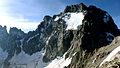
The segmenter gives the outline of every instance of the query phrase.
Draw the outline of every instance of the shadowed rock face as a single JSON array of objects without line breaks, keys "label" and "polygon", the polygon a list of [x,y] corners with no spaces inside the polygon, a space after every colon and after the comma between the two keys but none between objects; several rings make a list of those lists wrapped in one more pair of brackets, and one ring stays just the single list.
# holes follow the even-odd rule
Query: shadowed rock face
[{"label": "shadowed rock face", "polygon": [[115,37],[119,35],[119,31],[112,18],[107,12],[100,9],[101,8],[97,8],[94,6],[89,6],[87,9],[87,13],[84,18],[81,30],[82,31],[84,36],[82,38],[82,42],[81,47],[83,47],[85,49],[89,50],[97,48],[99,48],[112,42],[109,41],[111,40],[107,40],[109,39],[113,40],[114,38]]},{"label": "shadowed rock face", "polygon": [[[15,54],[19,54],[22,51],[29,55],[33,55],[33,54],[42,50],[42,48],[45,52],[43,59],[44,62],[48,62],[54,59],[58,56],[63,56],[64,53],[66,53],[66,58],[71,57],[72,57],[72,60],[70,65],[65,68],[89,68],[90,64],[88,63],[92,63],[92,62],[94,55],[98,54],[97,52],[102,48],[107,47],[107,45],[109,45],[115,37],[119,35],[119,30],[113,20],[111,16],[105,11],[92,5],[88,6],[87,6],[82,3],[81,4],[71,5],[72,6],[67,6],[64,11],[57,15],[52,16],[54,17],[48,16],[48,15],[44,17],[42,22],[40,23],[35,31],[30,31],[26,34],[22,31],[16,28],[11,28],[8,34],[6,28],[7,27],[4,27],[0,26],[0,46],[3,50],[8,52],[8,56],[5,60],[4,64],[4,68],[5,68],[6,64],[9,68],[10,63],[8,62]],[[78,28],[75,30],[66,30],[66,29],[68,25],[66,23],[68,22],[63,18],[67,17],[69,18],[71,14],[69,13],[83,13],[84,17],[83,21],[82,19],[82,24],[79,24]],[[95,66],[99,65],[100,62]],[[73,57],[72,55],[75,53],[75,54]],[[104,54],[108,54],[108,51],[107,53]]]}]

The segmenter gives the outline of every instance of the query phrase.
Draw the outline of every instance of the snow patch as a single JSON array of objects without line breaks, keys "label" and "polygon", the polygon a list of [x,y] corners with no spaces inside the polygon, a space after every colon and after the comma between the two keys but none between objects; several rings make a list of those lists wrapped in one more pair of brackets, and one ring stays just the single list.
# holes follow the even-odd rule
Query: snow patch
[{"label": "snow patch", "polygon": [[64,17],[64,19],[66,22],[67,26],[66,30],[77,30],[77,27],[80,25],[82,25],[82,21],[84,18],[84,16],[82,12],[78,13],[68,13],[66,14],[70,17]]},{"label": "snow patch", "polygon": [[55,21],[59,20],[59,19],[58,15],[54,20]]},{"label": "snow patch", "polygon": [[65,68],[63,67],[67,66],[71,63],[72,57],[70,59],[69,56],[66,60],[65,57],[65,55],[68,53],[66,53],[62,56],[64,57],[58,57],[55,59],[47,66],[44,68]]},{"label": "snow patch", "polygon": [[48,38],[46,42],[46,45],[48,45],[49,41],[51,38],[56,32],[55,30],[55,32],[51,34]]},{"label": "snow patch", "polygon": [[96,60],[96,59],[95,57],[92,62],[93,64]]},{"label": "snow patch", "polygon": [[50,38],[49,36],[46,42],[46,45],[48,45],[49,41],[52,36],[51,34]]},{"label": "snow patch", "polygon": [[113,50],[106,58],[106,59],[103,60],[103,62],[101,62],[100,66],[106,62],[107,61],[111,61],[112,60],[112,56],[113,58],[115,54],[116,55],[120,50],[120,46],[119,46]]},{"label": "snow patch", "polygon": [[37,36],[39,35],[39,33],[35,35],[34,36],[29,38],[27,41],[27,43],[32,39]]},{"label": "snow patch", "polygon": [[72,56],[73,56],[77,53],[75,51],[75,54],[74,52]]}]

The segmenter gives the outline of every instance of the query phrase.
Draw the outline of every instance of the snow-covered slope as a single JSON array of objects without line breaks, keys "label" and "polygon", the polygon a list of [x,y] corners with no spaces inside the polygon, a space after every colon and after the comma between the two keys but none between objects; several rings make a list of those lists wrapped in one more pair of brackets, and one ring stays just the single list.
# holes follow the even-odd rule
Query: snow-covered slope
[{"label": "snow-covered slope", "polygon": [[64,68],[64,67],[69,65],[71,62],[72,57],[70,58],[66,58],[65,60],[65,57],[66,53],[62,56],[64,57],[58,57],[55,59],[47,66],[44,68]]}]

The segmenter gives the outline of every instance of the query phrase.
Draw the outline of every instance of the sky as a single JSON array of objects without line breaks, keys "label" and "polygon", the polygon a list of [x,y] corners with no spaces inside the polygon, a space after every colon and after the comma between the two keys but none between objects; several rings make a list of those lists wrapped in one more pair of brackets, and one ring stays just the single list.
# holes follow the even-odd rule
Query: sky
[{"label": "sky", "polygon": [[120,19],[120,7],[119,9],[120,5],[120,0],[0,0],[0,25],[4,26],[4,24],[5,26],[6,24],[8,31],[10,27],[16,27],[20,29],[21,29],[26,32],[30,31],[35,30],[42,20],[45,15],[47,15],[54,16],[52,15],[57,14],[61,12],[62,12],[67,5],[76,4],[78,4],[82,2],[87,5],[94,5],[102,9],[107,11],[113,18],[118,27],[120,28],[120,23],[119,25]]}]

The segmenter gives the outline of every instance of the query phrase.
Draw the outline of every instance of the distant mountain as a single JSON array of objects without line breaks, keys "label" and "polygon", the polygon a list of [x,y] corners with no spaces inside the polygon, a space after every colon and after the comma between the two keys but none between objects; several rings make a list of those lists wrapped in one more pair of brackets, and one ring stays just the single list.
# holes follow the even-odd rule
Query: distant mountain
[{"label": "distant mountain", "polygon": [[15,28],[10,28],[9,34],[8,31],[7,33],[6,26],[4,27],[0,26],[0,68],[101,68],[120,67],[120,63],[119,57],[120,57],[119,53],[120,49],[119,45],[120,43],[120,32],[113,20],[111,16],[105,11],[92,5],[88,6],[87,6],[82,3],[78,4],[72,5],[66,7],[64,11],[59,14],[52,16],[53,17],[46,15],[43,19],[43,20],[38,26],[35,31],[30,31],[27,33],[25,33],[21,30],[14,27]]}]

